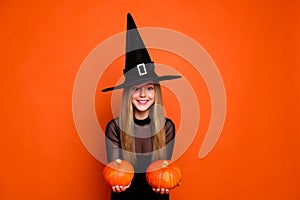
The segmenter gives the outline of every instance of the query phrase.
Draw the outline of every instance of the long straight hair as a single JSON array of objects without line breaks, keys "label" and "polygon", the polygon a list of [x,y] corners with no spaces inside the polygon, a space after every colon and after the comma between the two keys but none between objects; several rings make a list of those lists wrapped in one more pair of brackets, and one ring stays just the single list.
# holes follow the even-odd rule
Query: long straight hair
[{"label": "long straight hair", "polygon": [[[121,108],[119,120],[120,132],[121,147],[123,151],[123,158],[133,164],[136,164],[135,142],[134,135],[134,107],[131,101],[131,96],[132,92],[130,88],[124,88],[122,96]],[[162,103],[162,97],[161,88],[159,84],[154,84],[154,88],[155,96],[153,105],[150,107],[150,111],[149,113],[151,121],[152,141],[152,161],[159,159],[166,159],[166,151],[164,147],[166,146],[165,133],[165,118],[164,111]]]}]

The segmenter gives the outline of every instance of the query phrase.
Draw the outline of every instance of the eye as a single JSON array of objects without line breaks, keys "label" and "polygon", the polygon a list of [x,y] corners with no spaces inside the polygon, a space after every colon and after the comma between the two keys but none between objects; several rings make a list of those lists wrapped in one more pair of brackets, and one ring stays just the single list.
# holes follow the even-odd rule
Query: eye
[{"label": "eye", "polygon": [[154,90],[154,87],[150,86],[146,89],[148,89],[148,91],[150,91]]},{"label": "eye", "polygon": [[135,92],[139,90],[139,88],[137,87],[133,87],[131,90]]}]

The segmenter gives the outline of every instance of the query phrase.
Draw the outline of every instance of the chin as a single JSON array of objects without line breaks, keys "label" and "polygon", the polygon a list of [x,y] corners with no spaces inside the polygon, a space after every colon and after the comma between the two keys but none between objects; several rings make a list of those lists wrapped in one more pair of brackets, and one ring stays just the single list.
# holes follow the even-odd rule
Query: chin
[{"label": "chin", "polygon": [[136,107],[136,111],[137,110],[140,112],[144,112],[148,110],[149,110],[150,107],[144,108],[142,108]]}]

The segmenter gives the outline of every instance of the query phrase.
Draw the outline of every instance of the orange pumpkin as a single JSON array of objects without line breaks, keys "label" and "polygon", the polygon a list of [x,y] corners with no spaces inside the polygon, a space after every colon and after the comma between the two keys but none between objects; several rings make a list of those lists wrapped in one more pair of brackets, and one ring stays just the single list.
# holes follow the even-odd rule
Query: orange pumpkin
[{"label": "orange pumpkin", "polygon": [[134,175],[134,169],[132,165],[128,162],[124,160],[119,159],[115,159],[117,160],[111,162],[104,167],[103,171],[103,175],[105,180],[110,186],[114,186],[118,185],[121,186],[125,186],[129,185]]},{"label": "orange pumpkin", "polygon": [[182,178],[181,170],[180,170],[179,166],[175,163],[171,163],[171,161],[169,160],[157,160],[149,165],[147,169],[146,176],[146,178],[149,184],[152,188],[160,188],[171,189],[177,186],[180,182]]}]

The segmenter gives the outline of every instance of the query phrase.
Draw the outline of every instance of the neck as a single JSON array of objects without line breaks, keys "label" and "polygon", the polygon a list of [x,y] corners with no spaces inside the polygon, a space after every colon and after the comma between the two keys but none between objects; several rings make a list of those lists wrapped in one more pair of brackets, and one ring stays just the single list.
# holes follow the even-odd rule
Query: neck
[{"label": "neck", "polygon": [[134,113],[134,117],[137,119],[141,120],[146,119],[149,115],[149,111],[148,110],[146,111],[141,112],[139,111],[135,111]]}]

